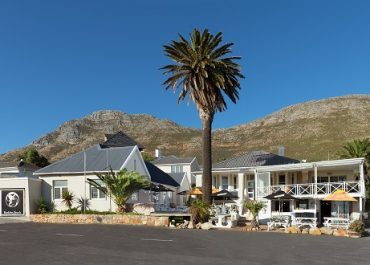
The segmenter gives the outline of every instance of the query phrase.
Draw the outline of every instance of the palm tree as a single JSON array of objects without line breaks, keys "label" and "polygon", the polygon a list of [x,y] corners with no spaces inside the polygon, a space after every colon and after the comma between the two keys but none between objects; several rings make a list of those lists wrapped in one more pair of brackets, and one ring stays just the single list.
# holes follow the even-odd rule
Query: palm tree
[{"label": "palm tree", "polygon": [[369,169],[370,159],[370,141],[369,137],[364,139],[355,139],[351,142],[347,142],[338,153],[339,158],[365,158],[365,166],[364,164],[365,173],[367,173]]},{"label": "palm tree", "polygon": [[114,172],[111,168],[110,172],[102,174],[96,174],[100,181],[95,180],[91,179],[87,179],[90,184],[106,194],[112,196],[114,201],[117,206],[117,212],[124,212],[126,208],[126,202],[134,193],[143,188],[146,188],[149,184],[148,180],[135,171],[127,171],[127,169],[124,169],[118,172]]},{"label": "palm tree", "polygon": [[257,217],[260,211],[265,208],[265,206],[264,202],[260,201],[251,200],[247,200],[244,202],[244,206],[252,215],[251,228],[254,229],[259,229],[259,223],[257,219]]},{"label": "palm tree", "polygon": [[203,176],[202,180],[203,192],[203,200],[209,204],[211,200],[211,194],[212,178],[211,173],[212,159],[211,138],[212,124],[216,111],[222,112],[228,108],[224,96],[225,94],[234,104],[238,99],[240,86],[239,79],[244,77],[241,73],[239,64],[234,61],[242,58],[237,56],[227,57],[231,50],[233,43],[229,43],[221,45],[222,39],[222,33],[220,32],[213,36],[206,28],[202,33],[195,28],[190,36],[189,41],[179,34],[180,41],[173,41],[169,44],[164,46],[164,54],[176,63],[162,67],[163,73],[172,75],[163,83],[167,90],[172,88],[175,92],[180,86],[181,90],[178,97],[178,102],[182,101],[188,98],[193,101],[198,111],[202,123],[203,135],[202,133],[203,151]]}]

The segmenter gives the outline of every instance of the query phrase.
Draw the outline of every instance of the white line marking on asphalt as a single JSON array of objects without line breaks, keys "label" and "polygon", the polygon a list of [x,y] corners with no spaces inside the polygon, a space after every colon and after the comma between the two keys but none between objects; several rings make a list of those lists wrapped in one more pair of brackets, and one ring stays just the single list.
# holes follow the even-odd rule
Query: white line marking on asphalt
[{"label": "white line marking on asphalt", "polygon": [[77,234],[70,234],[58,233],[55,235],[61,236],[65,236],[78,237],[82,237],[85,235]]},{"label": "white line marking on asphalt", "polygon": [[174,240],[168,239],[140,239],[143,241],[151,241],[166,242],[171,242]]}]

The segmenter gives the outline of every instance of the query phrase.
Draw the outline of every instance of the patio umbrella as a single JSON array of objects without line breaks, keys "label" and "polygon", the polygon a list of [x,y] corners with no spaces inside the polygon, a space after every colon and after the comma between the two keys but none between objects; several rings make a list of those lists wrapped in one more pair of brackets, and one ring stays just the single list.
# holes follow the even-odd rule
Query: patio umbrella
[{"label": "patio umbrella", "polygon": [[[201,188],[197,187],[193,189],[192,190],[187,192],[187,195],[201,195],[203,194],[201,190]],[[214,187],[212,187],[212,194],[213,194],[219,191],[219,190]],[[181,194],[179,195],[183,195],[185,194]]]},{"label": "patio umbrella", "polygon": [[323,200],[326,201],[340,201],[347,202],[345,201],[352,202],[357,202],[357,200],[351,196],[346,192],[344,190],[338,189],[338,190],[326,196]]},{"label": "patio umbrella", "polygon": [[[323,200],[323,201],[327,201],[348,202],[357,202],[357,200],[348,194],[348,193],[341,189],[339,189],[334,192],[326,196]],[[338,205],[337,214],[339,218],[339,207]],[[343,208],[345,207],[343,204]]]},{"label": "patio umbrella", "polygon": [[272,200],[278,200],[279,202],[279,215],[280,213],[280,204],[281,200],[295,200],[296,198],[292,196],[281,190],[280,190],[264,197],[265,199]]},{"label": "patio umbrella", "polygon": [[226,190],[223,190],[216,192],[211,195],[211,197],[215,198],[216,199],[228,200],[233,199],[238,199],[239,197],[230,192]]}]

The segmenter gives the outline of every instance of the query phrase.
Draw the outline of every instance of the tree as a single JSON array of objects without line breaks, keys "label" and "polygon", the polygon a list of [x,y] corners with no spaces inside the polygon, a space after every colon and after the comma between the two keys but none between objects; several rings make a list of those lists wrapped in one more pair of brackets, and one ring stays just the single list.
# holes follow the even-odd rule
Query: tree
[{"label": "tree", "polygon": [[259,229],[259,223],[257,219],[257,217],[260,211],[265,208],[265,206],[264,202],[260,201],[251,200],[247,200],[244,202],[244,206],[252,215],[251,229]]},{"label": "tree", "polygon": [[[370,197],[370,180],[369,176],[370,166],[370,141],[369,137],[364,139],[355,139],[351,142],[347,142],[338,153],[339,158],[365,158],[364,169],[364,173],[367,175],[366,180],[366,187],[367,197]],[[370,209],[370,205],[367,199],[366,204],[366,209]]]},{"label": "tree", "polygon": [[369,137],[364,139],[355,139],[351,142],[347,142],[338,153],[338,157],[346,159],[351,158],[365,158],[365,162],[364,166],[365,174],[368,174],[369,170],[370,160],[370,141]]},{"label": "tree", "polygon": [[126,208],[125,205],[128,199],[136,192],[141,189],[145,188],[149,186],[149,181],[145,177],[141,176],[138,172],[134,171],[127,171],[127,169],[124,169],[118,172],[114,172],[111,168],[110,172],[102,174],[96,174],[100,181],[98,181],[91,179],[87,179],[90,184],[106,194],[112,196],[114,201],[117,206],[117,212],[124,212]]},{"label": "tree", "polygon": [[37,150],[35,148],[31,147],[21,154],[19,155],[19,159],[24,159],[22,160],[28,163],[33,164],[39,167],[44,167],[48,165],[49,165],[48,159],[45,157],[39,154]]},{"label": "tree", "polygon": [[155,159],[153,155],[150,153],[146,152],[142,152],[142,156],[144,161],[149,161],[149,162],[154,160]]},{"label": "tree", "polygon": [[238,99],[240,86],[239,79],[244,78],[240,70],[240,66],[234,61],[242,58],[237,56],[227,57],[231,50],[233,43],[229,43],[221,45],[222,39],[222,33],[220,32],[213,36],[206,28],[202,33],[195,28],[190,36],[189,41],[179,34],[180,41],[173,41],[169,44],[164,46],[164,52],[166,56],[173,60],[175,64],[166,65],[162,69],[164,73],[172,75],[163,83],[167,90],[172,88],[175,92],[180,86],[181,88],[178,98],[179,103],[187,98],[192,100],[198,111],[202,123],[203,173],[202,183],[203,189],[203,199],[206,203],[210,203],[211,199],[212,177],[211,173],[212,161],[211,135],[214,116],[217,111],[221,112],[227,109],[227,105],[224,96],[226,95],[234,104]]}]

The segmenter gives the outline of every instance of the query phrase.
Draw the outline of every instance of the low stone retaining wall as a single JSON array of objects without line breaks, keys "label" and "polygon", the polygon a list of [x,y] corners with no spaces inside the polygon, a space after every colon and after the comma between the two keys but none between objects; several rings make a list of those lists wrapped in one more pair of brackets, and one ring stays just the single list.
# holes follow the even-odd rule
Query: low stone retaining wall
[{"label": "low stone retaining wall", "polygon": [[58,223],[81,224],[115,224],[138,225],[143,225],[161,227],[168,227],[169,223],[169,218],[164,216],[156,216],[134,215],[118,215],[111,214],[113,215],[83,214],[36,214],[30,216],[31,221],[39,223]]},{"label": "low stone retaining wall", "polygon": [[285,232],[291,234],[300,234],[321,235],[330,235],[346,237],[350,237],[357,238],[361,237],[361,235],[362,234],[351,231],[343,229],[334,229],[326,227],[316,228],[304,228],[302,229],[296,226],[292,226],[287,228]]}]

